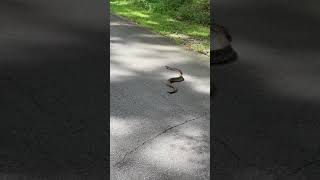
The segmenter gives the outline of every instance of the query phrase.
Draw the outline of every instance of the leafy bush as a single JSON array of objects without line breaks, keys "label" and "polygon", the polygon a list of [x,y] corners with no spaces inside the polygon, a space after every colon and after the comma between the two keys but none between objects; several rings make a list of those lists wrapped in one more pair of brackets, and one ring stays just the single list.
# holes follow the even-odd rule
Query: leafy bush
[{"label": "leafy bush", "polygon": [[188,21],[200,24],[209,25],[210,23],[210,1],[208,0],[130,0],[128,1],[132,1],[135,5],[143,8],[149,11],[157,12],[159,13],[163,13],[171,16],[180,20]]},{"label": "leafy bush", "polygon": [[187,21],[193,21],[202,24],[209,24],[210,22],[210,5],[209,1],[205,0],[203,0],[196,3],[194,3],[190,5],[189,4],[181,6],[178,10],[176,14],[176,17]]}]

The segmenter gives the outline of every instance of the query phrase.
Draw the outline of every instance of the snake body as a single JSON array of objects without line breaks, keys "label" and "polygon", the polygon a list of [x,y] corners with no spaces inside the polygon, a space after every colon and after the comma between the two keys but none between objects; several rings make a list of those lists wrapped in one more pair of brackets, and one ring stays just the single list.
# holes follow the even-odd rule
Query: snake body
[{"label": "snake body", "polygon": [[181,82],[185,80],[184,79],[182,75],[183,75],[182,71],[180,69],[174,68],[168,66],[164,66],[166,67],[166,69],[173,71],[177,71],[179,75],[178,77],[170,78],[169,78],[167,83],[165,84],[169,87],[173,89],[172,91],[168,91],[169,94],[172,94],[177,92],[178,90],[174,85],[173,87],[173,83],[177,82]]}]

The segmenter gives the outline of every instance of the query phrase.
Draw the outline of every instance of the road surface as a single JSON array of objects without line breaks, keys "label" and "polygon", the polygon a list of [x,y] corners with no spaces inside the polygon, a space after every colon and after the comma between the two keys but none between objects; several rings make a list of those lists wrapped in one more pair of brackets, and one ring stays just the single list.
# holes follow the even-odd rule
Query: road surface
[{"label": "road surface", "polygon": [[[116,16],[111,16],[110,29],[111,52],[110,65],[110,133],[111,137],[110,146],[111,180],[139,180],[144,179],[161,180],[165,179],[172,180],[196,180],[209,179],[210,157],[209,119],[210,103],[210,72],[209,57],[190,52],[165,38],[150,32]],[[177,84],[179,89],[177,93],[171,95],[167,93],[168,87],[164,84],[167,79],[176,76],[174,72],[167,70],[166,65],[181,69],[184,74],[185,81]]]},{"label": "road surface", "polygon": [[[216,66],[212,68],[211,77],[218,90],[212,101],[213,135],[229,145],[213,140],[216,153],[215,158],[215,169],[213,178],[218,180],[263,179],[273,180],[276,176],[286,179],[294,180],[299,179],[315,180],[320,179],[319,163],[308,165],[309,161],[313,161],[320,158],[320,146],[319,142],[320,132],[320,78],[319,74],[320,62],[319,44],[320,40],[319,36],[320,28],[319,14],[312,7],[311,1],[303,2],[293,1],[287,4],[283,1],[262,1],[258,3],[252,0],[240,1],[231,0],[227,1],[217,1],[215,5],[215,20],[229,28],[233,37],[233,45],[239,56],[239,60],[235,63],[222,66]],[[236,161],[240,161],[238,166]]]},{"label": "road surface", "polygon": [[77,0],[61,1],[39,0],[1,0],[0,5],[0,122],[0,179],[12,180],[17,179],[44,180],[59,179],[63,180],[82,179],[105,180],[107,171],[104,159],[108,149],[106,142],[107,136],[105,132],[109,121],[104,108],[108,105],[107,78],[108,59],[104,51],[108,47],[107,36],[107,4],[103,1]]}]

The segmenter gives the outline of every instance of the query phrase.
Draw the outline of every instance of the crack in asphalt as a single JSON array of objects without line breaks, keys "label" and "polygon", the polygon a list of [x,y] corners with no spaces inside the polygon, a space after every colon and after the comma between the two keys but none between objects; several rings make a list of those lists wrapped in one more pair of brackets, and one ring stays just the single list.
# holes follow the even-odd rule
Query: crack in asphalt
[{"label": "crack in asphalt", "polygon": [[[236,153],[230,145],[223,140],[215,136],[214,136],[212,140],[214,142],[216,142],[222,145],[225,149],[231,153],[233,157],[237,160],[237,166],[239,166],[239,161],[240,163],[241,159],[238,153]],[[214,161],[214,157],[213,155],[213,159]],[[214,153],[215,155],[215,152]]]},{"label": "crack in asphalt", "polygon": [[157,138],[158,137],[166,133],[170,130],[183,125],[188,123],[199,119],[206,116],[207,114],[208,113],[204,113],[204,115],[190,119],[187,120],[183,122],[173,126],[167,128],[153,137],[149,139],[148,139],[143,142],[126,153],[125,154],[121,160],[114,164],[114,167],[116,167],[120,168],[124,166],[126,161],[125,161],[128,156],[136,151],[141,147]]}]

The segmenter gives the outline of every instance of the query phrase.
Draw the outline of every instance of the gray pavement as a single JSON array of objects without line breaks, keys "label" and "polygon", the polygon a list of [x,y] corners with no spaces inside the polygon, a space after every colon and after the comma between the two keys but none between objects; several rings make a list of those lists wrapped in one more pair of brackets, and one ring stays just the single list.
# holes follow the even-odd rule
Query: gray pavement
[{"label": "gray pavement", "polygon": [[104,157],[107,151],[106,141],[107,137],[105,132],[108,124],[108,119],[105,114],[105,108],[109,103],[106,91],[108,61],[106,59],[105,48],[107,48],[107,4],[102,1],[78,0],[61,1],[41,0],[1,0],[0,5],[0,20],[1,24],[0,33],[0,179],[7,180],[23,179],[28,180],[49,180],[53,179],[68,180],[76,179],[101,180],[107,179]]},{"label": "gray pavement", "polygon": [[320,40],[320,14],[314,10],[315,5],[308,1],[289,1],[260,1],[246,0],[242,1],[228,0],[226,1],[216,1],[214,10],[216,22],[225,25],[230,30],[233,37],[233,46],[240,56],[237,62],[221,66],[212,67],[211,77],[218,90],[212,101],[213,135],[220,140],[213,140],[215,156],[214,161],[213,179],[218,180],[272,180],[276,179],[287,180],[320,180],[319,158],[320,116],[320,78],[319,74],[320,60],[319,46]]},{"label": "gray pavement", "polygon": [[[190,52],[169,40],[115,16],[111,16],[110,29],[111,52],[110,65],[110,133],[111,137],[110,146],[111,180],[139,180],[143,179],[162,180],[196,180],[209,179],[210,157],[209,139],[210,114],[210,72],[209,57]],[[166,65],[181,69],[184,74],[185,81],[177,84],[179,91],[171,95],[167,93],[168,88],[164,83],[167,79],[177,75],[165,69]]]}]

